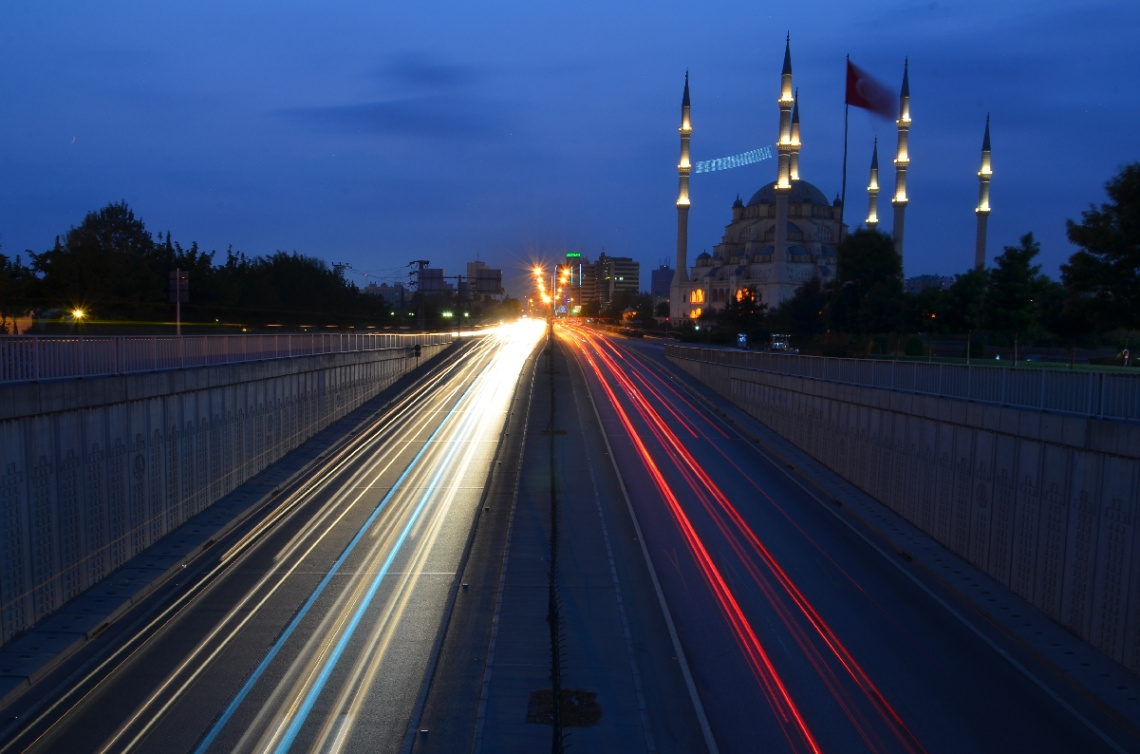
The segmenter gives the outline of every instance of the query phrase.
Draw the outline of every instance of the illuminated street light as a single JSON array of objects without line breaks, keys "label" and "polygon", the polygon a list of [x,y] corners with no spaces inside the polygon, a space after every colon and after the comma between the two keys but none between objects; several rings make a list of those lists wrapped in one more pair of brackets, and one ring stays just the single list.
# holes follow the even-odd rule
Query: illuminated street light
[{"label": "illuminated street light", "polygon": [[86,313],[82,308],[74,308],[71,313],[73,317],[77,322],[82,320],[85,317]]}]

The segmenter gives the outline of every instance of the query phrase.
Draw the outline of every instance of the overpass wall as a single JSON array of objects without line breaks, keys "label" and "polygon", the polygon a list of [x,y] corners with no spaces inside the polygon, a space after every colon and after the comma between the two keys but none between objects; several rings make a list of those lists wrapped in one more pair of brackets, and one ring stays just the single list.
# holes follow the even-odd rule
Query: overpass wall
[{"label": "overpass wall", "polygon": [[1021,409],[823,381],[748,368],[744,353],[667,345],[666,354],[671,361],[883,503],[1133,672],[1140,673],[1140,540],[1136,519],[1140,501],[1140,423]]},{"label": "overpass wall", "polygon": [[[387,349],[141,374],[8,385],[0,388],[0,646],[29,628],[199,512],[377,394],[418,363],[408,346]],[[436,355],[449,345],[451,336],[424,336],[421,360]]]}]

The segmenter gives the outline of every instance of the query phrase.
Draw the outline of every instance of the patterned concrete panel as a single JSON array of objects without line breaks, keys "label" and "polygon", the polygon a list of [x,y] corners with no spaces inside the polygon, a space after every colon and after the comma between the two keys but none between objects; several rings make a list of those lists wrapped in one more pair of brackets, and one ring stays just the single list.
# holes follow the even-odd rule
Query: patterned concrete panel
[{"label": "patterned concrete panel", "polygon": [[1110,456],[1104,459],[1103,467],[1097,564],[1095,608],[1092,618],[1091,641],[1107,653],[1116,657],[1135,672],[1140,672],[1140,600],[1136,596],[1140,583],[1140,530],[1136,523],[1140,502],[1140,461]]},{"label": "patterned concrete panel", "polygon": [[1037,594],[1033,603],[1058,622],[1064,622],[1061,612],[1062,582],[1065,565],[1069,515],[1068,476],[1072,453],[1070,449],[1045,444],[1042,474],[1042,501],[1039,538]]},{"label": "patterned concrete panel", "polygon": [[[1140,533],[1135,523],[1140,503],[1140,425],[990,406],[939,398],[893,395],[890,391],[735,369],[738,387],[732,397],[747,411],[1009,587],[1069,629],[1137,673],[1140,669],[1140,586]],[[685,360],[673,354],[670,358],[689,373],[718,379],[727,370],[711,361]],[[714,351],[700,351],[702,360],[722,358]]]},{"label": "patterned concrete panel", "polygon": [[1014,545],[1011,590],[1032,602],[1037,572],[1038,528],[1040,505],[1039,495],[1042,448],[1040,444],[1023,440],[1018,442],[1016,509],[1014,521]]},{"label": "patterned concrete panel", "polygon": [[949,540],[952,549],[962,557],[969,559],[970,553],[971,518],[974,493],[972,476],[973,466],[973,437],[975,433],[967,428],[955,426],[953,431],[954,441],[953,463],[954,467],[954,493],[952,499],[952,513],[950,517],[951,532]]},{"label": "patterned concrete panel", "polygon": [[991,499],[992,503],[989,568],[989,573],[1007,587],[1011,586],[1014,546],[1014,532],[1016,509],[1016,492],[1018,441],[1006,435],[987,433],[994,438],[993,458],[994,478]]},{"label": "patterned concrete panel", "polygon": [[[34,386],[39,405],[58,407],[82,403],[83,409],[19,415],[0,422],[0,447],[6,448],[0,467],[0,644],[7,643],[197,513],[387,387],[413,364],[402,354],[371,352],[353,356],[325,357],[204,369],[211,374],[165,373],[103,378],[106,384],[45,383]],[[428,346],[424,351],[431,357],[447,346]],[[108,402],[107,395],[122,395],[120,402]]]},{"label": "patterned concrete panel", "polygon": [[991,551],[990,540],[992,534],[993,496],[993,462],[995,437],[992,433],[982,432],[972,432],[974,442],[973,463],[970,482],[972,489],[969,522],[970,531],[969,540],[969,560],[977,564],[985,570],[991,573],[990,555]]},{"label": "patterned concrete panel", "polygon": [[1062,591],[1061,612],[1063,624],[1077,635],[1089,635],[1093,593],[1093,579],[1096,569],[1095,555],[1100,515],[1100,502],[1098,485],[1102,458],[1099,454],[1077,451],[1072,453],[1069,505],[1068,536],[1065,546],[1066,550],[1064,584]]}]

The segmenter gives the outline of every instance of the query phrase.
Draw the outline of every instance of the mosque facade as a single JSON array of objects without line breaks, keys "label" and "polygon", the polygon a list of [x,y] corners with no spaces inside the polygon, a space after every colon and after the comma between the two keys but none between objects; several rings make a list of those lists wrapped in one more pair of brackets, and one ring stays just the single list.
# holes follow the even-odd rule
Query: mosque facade
[{"label": "mosque facade", "polygon": [[676,272],[669,296],[672,321],[698,318],[704,311],[719,311],[749,288],[759,302],[774,308],[791,297],[799,286],[815,277],[826,283],[835,278],[838,246],[845,232],[839,198],[829,201],[823,192],[799,176],[800,118],[797,92],[793,89],[790,39],[786,45],[781,80],[777,178],[757,191],[745,202],[738,196],[732,207],[732,221],[727,225],[720,243],[697,257],[692,267],[687,266],[687,237],[689,142],[691,131],[689,90],[687,76],[682,107],[682,155],[678,167],[681,179],[678,203],[678,247]]},{"label": "mosque facade", "polygon": [[[688,235],[691,121],[688,73],[685,78],[680,133],[677,251],[675,270],[670,289],[670,318],[675,323],[698,319],[704,312],[721,310],[734,299],[739,300],[745,290],[751,290],[757,301],[774,310],[808,280],[817,279],[826,284],[836,278],[839,246],[847,232],[839,196],[830,202],[823,192],[799,176],[799,156],[801,147],[798,91],[793,88],[790,37],[786,44],[780,81],[777,179],[757,190],[746,203],[738,196],[732,207],[732,219],[712,253],[702,252],[690,268],[687,253]],[[909,159],[910,100],[908,63],[904,63],[896,123],[898,136],[894,161],[895,187],[890,199],[893,210],[892,239],[901,259],[903,252]],[[989,119],[987,115],[982,147],[975,246],[975,267],[985,267],[987,223],[990,212],[990,182],[992,178]],[[878,230],[879,167],[877,141],[872,149],[866,227]]]}]

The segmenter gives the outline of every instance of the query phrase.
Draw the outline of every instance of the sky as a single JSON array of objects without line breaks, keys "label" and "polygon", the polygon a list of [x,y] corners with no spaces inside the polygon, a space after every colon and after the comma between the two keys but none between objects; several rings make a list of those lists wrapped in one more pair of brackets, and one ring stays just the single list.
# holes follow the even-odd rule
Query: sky
[{"label": "sky", "polygon": [[[912,117],[904,263],[906,275],[961,273],[973,264],[980,145],[988,112],[993,146],[989,260],[1030,231],[1042,244],[1042,270],[1053,277],[1075,249],[1065,237],[1065,221],[1105,199],[1104,185],[1123,165],[1140,160],[1140,2],[961,1],[949,2],[498,2],[199,2],[7,0],[0,5],[0,254],[45,251],[89,212],[123,199],[153,231],[224,254],[228,247],[254,257],[284,249],[348,265],[347,276],[358,284],[407,281],[408,262],[424,258],[453,276],[476,258],[503,269],[509,293],[525,296],[526,269],[571,252],[634,257],[642,264],[642,289],[649,289],[649,270],[675,258],[679,107],[686,69],[691,77],[693,161],[724,157],[775,144],[784,35],[790,34],[795,87],[799,88],[802,126],[801,176],[832,198],[840,191],[843,165],[845,56],[896,91],[909,56]],[[692,178],[688,261],[719,243],[738,193],[744,201],[776,175],[774,159]],[[880,228],[890,229],[896,126],[851,108],[846,221],[854,228],[863,220],[872,139],[880,139]]]}]

